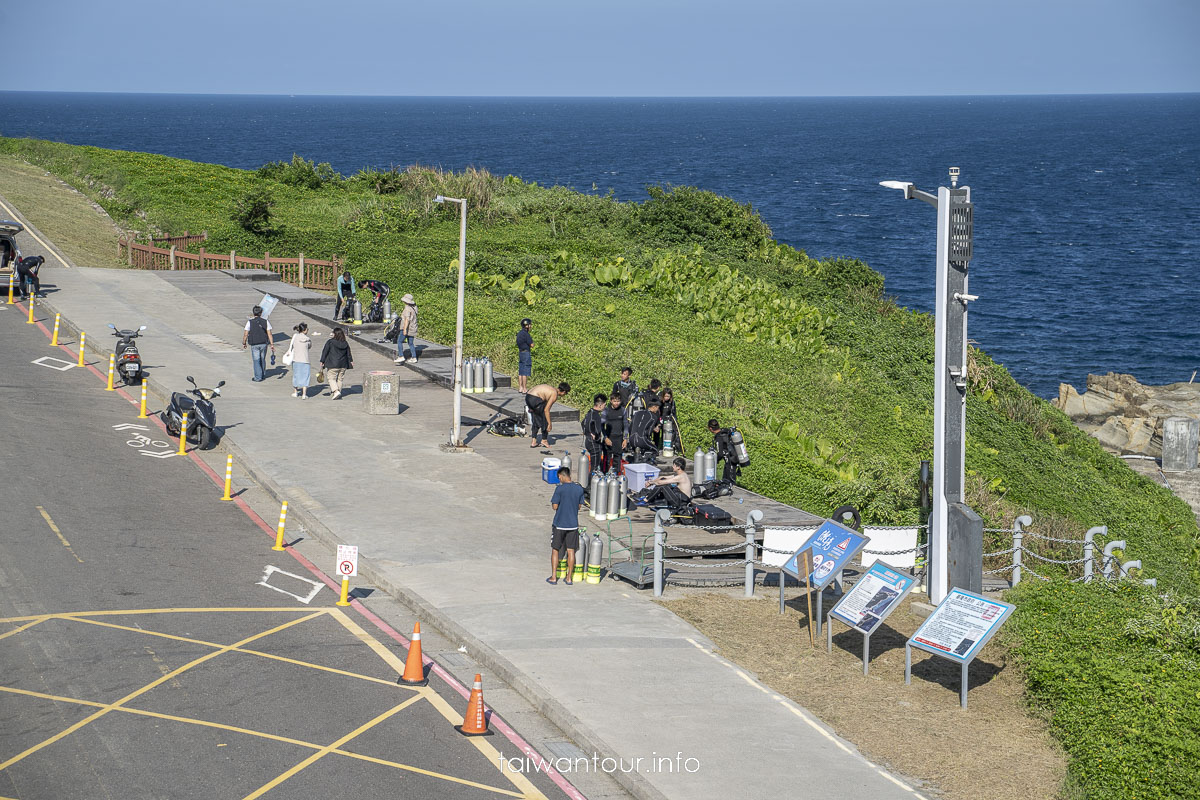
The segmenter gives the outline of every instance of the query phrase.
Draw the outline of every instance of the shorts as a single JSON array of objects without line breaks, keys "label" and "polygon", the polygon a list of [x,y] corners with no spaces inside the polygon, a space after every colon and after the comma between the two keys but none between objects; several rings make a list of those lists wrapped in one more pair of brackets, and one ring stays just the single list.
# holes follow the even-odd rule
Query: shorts
[{"label": "shorts", "polygon": [[531,376],[532,364],[532,356],[530,351],[519,351],[519,364],[518,375],[527,377]]},{"label": "shorts", "polygon": [[552,526],[552,540],[551,545],[552,549],[564,554],[565,550],[573,551],[579,549],[579,533],[577,528],[568,529],[564,529]]}]

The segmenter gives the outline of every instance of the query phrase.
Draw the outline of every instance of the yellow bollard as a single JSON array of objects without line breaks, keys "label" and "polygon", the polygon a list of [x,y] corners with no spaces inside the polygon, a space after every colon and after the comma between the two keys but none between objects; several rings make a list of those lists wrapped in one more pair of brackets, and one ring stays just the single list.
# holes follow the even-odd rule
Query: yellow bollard
[{"label": "yellow bollard", "polygon": [[28,315],[27,324],[35,324],[34,315],[34,298],[31,292],[28,301]]},{"label": "yellow bollard", "polygon": [[14,289],[15,267],[9,277],[8,296],[8,304],[11,305],[15,303],[14,296]]},{"label": "yellow bollard", "polygon": [[188,424],[188,412],[185,411],[182,416],[180,433],[179,438],[179,446],[178,455],[186,455],[186,440]]},{"label": "yellow bollard", "polygon": [[232,474],[233,458],[232,454],[228,454],[227,459],[224,488],[224,494],[221,500],[224,501],[230,501],[233,499],[231,495],[231,486]]},{"label": "yellow bollard", "polygon": [[340,606],[350,606],[351,604],[348,598],[349,586],[349,577],[343,576],[342,581],[340,598],[335,605]]},{"label": "yellow bollard", "polygon": [[110,354],[110,357],[107,380],[106,391],[115,391],[114,385],[115,365],[115,354]]},{"label": "yellow bollard", "polygon": [[81,330],[80,335],[78,357],[78,361],[77,366],[81,368],[85,366],[85,349],[86,333]]},{"label": "yellow bollard", "polygon": [[277,530],[277,536],[275,544],[272,549],[276,551],[285,551],[284,538],[288,502],[283,500]]},{"label": "yellow bollard", "polygon": [[148,385],[144,378],[141,386],[140,409],[138,419],[143,419],[148,418],[147,409],[147,389]]},{"label": "yellow bollard", "polygon": [[52,339],[50,344],[53,348],[58,346],[58,337],[60,326],[61,313],[56,313]]}]

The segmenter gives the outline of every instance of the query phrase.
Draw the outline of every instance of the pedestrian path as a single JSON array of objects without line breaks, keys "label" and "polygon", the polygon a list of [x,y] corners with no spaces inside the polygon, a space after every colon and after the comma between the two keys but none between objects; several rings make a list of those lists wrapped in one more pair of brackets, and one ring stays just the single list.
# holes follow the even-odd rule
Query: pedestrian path
[{"label": "pedestrian path", "polygon": [[[541,712],[573,735],[586,758],[613,759],[616,770],[640,760],[637,770],[616,776],[635,796],[677,798],[726,797],[907,798],[915,794],[803,711],[715,653],[713,644],[691,626],[622,583],[548,587],[549,488],[539,481],[541,453],[516,440],[486,436],[480,423],[468,426],[470,453],[445,453],[440,448],[450,428],[450,393],[416,372],[400,370],[398,385],[402,407],[399,416],[366,416],[355,393],[337,402],[320,395],[304,401],[290,396],[290,378],[277,369],[264,383],[252,383],[246,354],[197,344],[206,336],[240,346],[242,320],[263,286],[215,283],[211,292],[173,276],[122,270],[48,268],[45,277],[55,288],[44,308],[87,331],[89,343],[109,348],[106,323],[148,326],[141,347],[156,396],[184,388],[187,374],[204,386],[227,380],[216,406],[227,444],[241,464],[281,499],[286,499],[308,532],[330,542],[357,544],[362,555],[363,580],[401,598],[466,647],[469,654],[536,702]],[[298,321],[309,321],[317,354],[329,332],[299,310],[281,304],[271,316],[280,343]],[[396,369],[385,356],[353,344],[356,369]],[[463,401],[463,417],[482,423],[495,412],[470,396]],[[563,447],[579,450],[578,426],[562,422],[555,429],[571,429]]]}]

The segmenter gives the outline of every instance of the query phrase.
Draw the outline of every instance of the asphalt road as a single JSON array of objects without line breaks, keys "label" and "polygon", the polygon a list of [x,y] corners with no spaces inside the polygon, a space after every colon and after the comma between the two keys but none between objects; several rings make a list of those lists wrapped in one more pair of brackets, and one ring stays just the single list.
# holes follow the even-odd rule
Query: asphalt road
[{"label": "asphalt road", "polygon": [[[87,369],[59,368],[70,362],[14,305],[0,311],[0,556],[0,729],[0,798],[67,800],[71,798],[327,798],[332,796],[473,798],[567,796],[545,776],[516,776],[497,767],[496,754],[514,749],[507,739],[465,739],[453,729],[467,703],[436,677],[425,691],[395,685],[405,651],[356,609],[334,607],[335,593],[288,553],[273,553],[266,533],[235,503],[220,502],[213,483],[190,458],[158,457],[176,444]],[[30,362],[48,356],[62,361]]]}]

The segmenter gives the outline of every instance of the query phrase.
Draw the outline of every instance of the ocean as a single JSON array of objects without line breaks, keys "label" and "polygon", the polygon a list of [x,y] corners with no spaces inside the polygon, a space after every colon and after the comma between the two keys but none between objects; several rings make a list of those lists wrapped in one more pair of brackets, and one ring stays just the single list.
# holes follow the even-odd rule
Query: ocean
[{"label": "ocean", "polygon": [[1081,387],[1088,373],[1127,372],[1148,383],[1186,382],[1200,365],[1196,319],[1200,301],[1200,95],[1137,95],[881,98],[626,99],[430,98],[146,95],[0,92],[0,133],[162,154],[249,169],[299,153],[348,175],[362,168],[419,163],[457,169],[472,165],[546,185],[559,184],[640,201],[648,184],[694,185],[753,204],[779,239],[816,257],[853,256],[884,273],[887,292],[903,305],[929,311],[934,298],[934,209],[877,185],[883,179],[908,180],[929,191],[947,182],[947,167],[959,166],[976,208],[970,337],[1040,396],[1055,397],[1060,381]]}]

